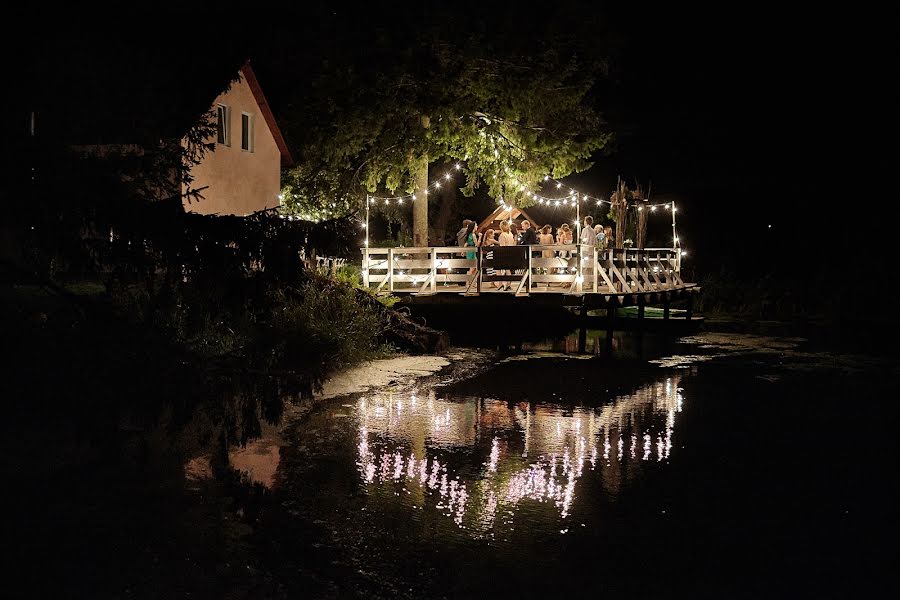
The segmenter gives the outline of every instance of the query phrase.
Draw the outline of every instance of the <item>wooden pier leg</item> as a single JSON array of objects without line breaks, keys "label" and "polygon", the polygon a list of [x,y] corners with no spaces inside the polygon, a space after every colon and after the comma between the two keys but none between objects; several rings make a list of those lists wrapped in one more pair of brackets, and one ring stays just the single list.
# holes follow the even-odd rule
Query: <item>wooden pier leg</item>
[{"label": "wooden pier leg", "polygon": [[638,330],[642,332],[644,327],[645,309],[645,302],[643,296],[638,296]]},{"label": "wooden pier leg", "polygon": [[607,352],[611,353],[613,346],[613,338],[616,310],[616,306],[611,300],[607,307],[607,313],[606,346]]},{"label": "wooden pier leg", "polygon": [[691,321],[693,314],[693,293],[688,293],[687,299],[685,319],[687,321]]},{"label": "wooden pier leg", "polygon": [[587,320],[587,308],[585,300],[583,296],[580,309],[579,328],[578,352],[582,354],[586,352],[586,342]]},{"label": "wooden pier leg", "polygon": [[663,317],[664,321],[668,322],[670,317],[670,307],[671,303],[670,299],[667,294],[664,301],[664,315]]}]

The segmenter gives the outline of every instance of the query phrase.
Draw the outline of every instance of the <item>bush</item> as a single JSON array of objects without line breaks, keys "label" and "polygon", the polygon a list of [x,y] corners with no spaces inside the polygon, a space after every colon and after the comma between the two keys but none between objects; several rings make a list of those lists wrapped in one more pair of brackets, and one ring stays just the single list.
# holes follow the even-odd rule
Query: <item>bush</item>
[{"label": "bush", "polygon": [[381,316],[373,309],[358,302],[354,287],[316,276],[297,290],[279,290],[273,293],[273,315],[271,323],[273,334],[280,338],[281,359],[285,368],[296,368],[315,364],[328,371],[338,365],[344,366],[371,358],[383,352],[379,339],[386,325]]}]

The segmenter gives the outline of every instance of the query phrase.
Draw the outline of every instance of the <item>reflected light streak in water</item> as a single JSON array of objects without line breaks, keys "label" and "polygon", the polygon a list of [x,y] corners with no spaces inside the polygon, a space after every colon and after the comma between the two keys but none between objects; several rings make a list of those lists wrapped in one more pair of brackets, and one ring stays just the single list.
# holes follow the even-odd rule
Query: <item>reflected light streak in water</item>
[{"label": "reflected light streak in water", "polygon": [[[473,399],[463,402],[440,400],[430,390],[427,402],[419,403],[415,394],[408,396],[408,403],[392,394],[360,399],[357,406],[359,437],[357,464],[361,481],[367,486],[402,485],[408,491],[418,487],[435,507],[459,527],[480,531],[491,531],[499,514],[511,514],[525,500],[554,505],[561,520],[570,516],[577,486],[587,462],[593,472],[597,466],[598,444],[603,444],[604,469],[611,467],[610,454],[613,440],[617,448],[615,463],[650,461],[654,454],[657,463],[670,460],[676,417],[683,407],[682,389],[670,377],[599,408],[578,407],[565,409],[549,404],[511,406],[505,402]],[[434,453],[439,450],[446,450],[461,447],[479,448],[479,440],[491,436],[489,455],[481,465],[481,474],[461,479],[455,468]],[[637,454],[639,429],[643,452],[637,461]],[[625,476],[616,470],[603,478]],[[620,484],[613,482],[614,494]]]}]

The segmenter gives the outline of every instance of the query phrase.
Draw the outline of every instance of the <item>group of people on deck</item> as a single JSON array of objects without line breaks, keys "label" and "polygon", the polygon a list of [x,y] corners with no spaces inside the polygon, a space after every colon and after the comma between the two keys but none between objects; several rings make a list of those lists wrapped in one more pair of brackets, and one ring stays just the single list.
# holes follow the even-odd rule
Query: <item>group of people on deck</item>
[{"label": "group of people on deck", "polygon": [[[552,226],[548,224],[536,230],[531,225],[530,221],[526,219],[520,222],[514,221],[500,221],[499,231],[488,227],[483,233],[478,231],[476,222],[467,219],[462,222],[462,227],[457,234],[457,242],[458,246],[477,247],[528,245],[573,245],[573,233],[567,222],[557,226],[555,236]],[[596,247],[603,249],[611,247],[613,240],[613,234],[611,226],[594,225],[592,216],[585,216],[579,243],[589,248]],[[543,250],[543,257],[552,257],[555,251]],[[469,259],[475,259],[475,251],[468,251],[466,255]]]},{"label": "group of people on deck", "polygon": [[[552,226],[548,224],[538,229],[532,227],[530,221],[526,219],[520,222],[514,221],[500,221],[499,232],[491,227],[485,229],[483,233],[478,231],[477,222],[467,219],[462,222],[462,227],[457,234],[457,242],[459,246],[473,248],[465,252],[468,260],[476,259],[477,247],[489,248],[493,246],[551,246],[555,245],[566,246],[574,244],[573,232],[568,223],[564,223],[557,227],[555,234]],[[593,254],[593,248],[604,249],[612,246],[613,234],[610,226],[604,228],[601,224],[594,225],[592,216],[585,216],[580,237],[583,259],[589,259]],[[542,258],[552,258],[558,254],[563,257],[569,257],[569,251],[544,249],[541,252]],[[498,286],[502,291],[510,288],[509,283],[503,283]],[[489,250],[484,250],[485,258],[493,258],[493,253]],[[475,275],[477,268],[468,269],[468,275]],[[493,268],[488,268],[488,275],[494,275]],[[510,274],[510,271],[498,271],[497,274]],[[553,268],[549,272],[560,272],[560,269]],[[492,283],[495,287],[499,284]]]}]

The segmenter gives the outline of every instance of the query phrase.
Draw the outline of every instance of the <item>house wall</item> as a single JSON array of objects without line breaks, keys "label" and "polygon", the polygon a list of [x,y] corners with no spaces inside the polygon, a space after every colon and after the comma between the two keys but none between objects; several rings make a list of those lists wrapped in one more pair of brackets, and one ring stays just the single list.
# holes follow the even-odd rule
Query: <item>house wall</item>
[{"label": "house wall", "polygon": [[[217,97],[212,106],[214,113],[216,105],[223,104],[230,107],[230,145],[217,144],[214,151],[207,153],[202,162],[191,170],[194,178],[191,186],[195,189],[210,186],[200,192],[203,196],[201,200],[184,201],[184,210],[204,214],[246,215],[250,213],[279,205],[281,156],[272,133],[268,127],[246,79],[241,73],[240,81],[233,83],[229,90]],[[249,152],[241,149],[241,119],[242,111],[253,115],[253,151]]]}]

